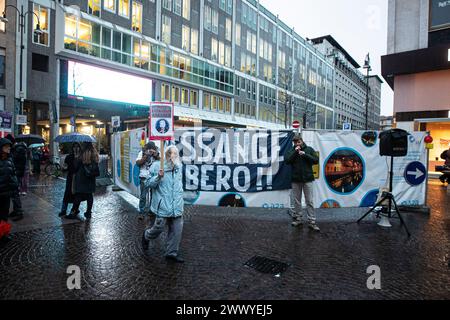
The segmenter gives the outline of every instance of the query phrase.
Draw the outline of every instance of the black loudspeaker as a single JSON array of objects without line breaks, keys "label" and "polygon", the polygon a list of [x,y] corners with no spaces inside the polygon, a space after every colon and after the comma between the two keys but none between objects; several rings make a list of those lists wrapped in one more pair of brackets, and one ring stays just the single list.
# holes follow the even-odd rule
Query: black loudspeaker
[{"label": "black loudspeaker", "polygon": [[404,130],[400,129],[393,129],[384,131],[379,134],[380,141],[379,146],[380,144],[380,156],[402,157],[407,155],[408,149],[408,132]]}]

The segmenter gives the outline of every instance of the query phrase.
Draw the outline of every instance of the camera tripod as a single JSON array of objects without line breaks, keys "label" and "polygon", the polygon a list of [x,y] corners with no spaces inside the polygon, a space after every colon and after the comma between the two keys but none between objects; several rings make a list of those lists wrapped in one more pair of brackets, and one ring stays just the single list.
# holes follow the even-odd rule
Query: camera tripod
[{"label": "camera tripod", "polygon": [[374,211],[376,207],[381,206],[384,201],[388,201],[388,206],[387,204],[388,212],[388,218],[391,218],[391,214],[392,206],[393,206],[400,220],[408,235],[409,238],[411,235],[401,215],[396,202],[395,199],[394,195],[392,194],[393,184],[393,158],[391,155],[391,161],[389,177],[389,190],[388,192],[384,192],[383,191],[381,200],[379,201],[367,212],[356,222],[359,223],[372,212]]}]

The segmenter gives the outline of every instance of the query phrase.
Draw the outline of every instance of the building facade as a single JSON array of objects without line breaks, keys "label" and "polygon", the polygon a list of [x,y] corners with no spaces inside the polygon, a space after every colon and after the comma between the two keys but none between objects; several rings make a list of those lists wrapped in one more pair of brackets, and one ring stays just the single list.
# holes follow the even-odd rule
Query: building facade
[{"label": "building facade", "polygon": [[[305,128],[333,129],[334,66],[315,48],[257,2],[252,0],[149,0],[143,1],[121,0],[36,0],[17,2],[16,6],[35,13],[26,15],[23,79],[24,110],[28,123],[21,131],[41,134],[47,137],[72,130],[75,125],[79,131],[100,136],[108,136],[111,116],[120,115],[124,129],[143,126],[147,123],[148,105],[151,101],[165,101],[175,103],[176,126],[206,126],[288,128],[293,119],[303,120]],[[8,37],[8,30],[13,30],[15,12],[10,7],[5,14],[9,21],[2,36],[16,45],[1,44],[7,54],[17,59],[6,59],[6,69],[15,67],[20,61],[14,51],[21,36],[14,32]],[[4,88],[5,108],[20,113],[17,106],[20,95],[17,91],[18,68],[5,74],[16,79],[8,81],[15,88]],[[39,22],[41,33],[36,33],[36,26]]]},{"label": "building facade", "polygon": [[379,130],[380,128],[381,101],[381,87],[384,82],[382,80],[378,75],[369,76],[369,105],[368,128],[375,130]]},{"label": "building facade", "polygon": [[[367,81],[366,76],[358,69],[362,68],[343,47],[331,36],[327,36],[319,37],[311,40],[315,47],[331,61],[335,67],[335,121],[337,129],[342,129],[344,123],[351,123],[352,130],[365,130],[367,120],[367,128],[370,130],[378,130],[379,126],[380,109],[381,101],[381,88],[382,80],[377,76],[369,76],[369,81]],[[368,91],[369,93],[369,100],[368,115],[366,118],[366,100]],[[369,85],[369,91],[367,90]]]},{"label": "building facade", "polygon": [[434,147],[430,152],[430,169],[434,171],[434,165],[443,163],[439,157],[442,151],[449,148],[450,134],[450,5],[449,1],[427,0],[399,0],[395,1],[390,0],[388,6],[388,24],[387,55],[382,57],[382,73],[384,78],[394,91],[394,115],[396,127],[410,131],[416,130],[429,131],[434,139]]},{"label": "building facade", "polygon": [[[15,35],[15,28],[6,28],[6,24],[4,22],[0,22],[0,112],[8,111],[12,111],[17,102],[14,98],[16,95],[19,96],[19,92],[15,92],[16,85],[15,84],[15,76],[16,66],[15,62],[16,58]],[[5,0],[0,0],[0,11],[3,12],[6,5]],[[16,16],[12,15],[10,19],[9,23],[16,24]],[[10,4],[14,4],[13,0]]]},{"label": "building facade", "polygon": [[394,124],[393,116],[381,116],[380,119],[380,131],[384,131],[388,130],[393,129],[393,122]]}]

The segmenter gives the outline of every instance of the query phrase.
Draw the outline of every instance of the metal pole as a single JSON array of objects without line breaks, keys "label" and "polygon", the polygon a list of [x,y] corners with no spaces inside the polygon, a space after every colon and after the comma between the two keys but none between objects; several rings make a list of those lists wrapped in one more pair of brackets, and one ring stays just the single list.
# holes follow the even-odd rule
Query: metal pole
[{"label": "metal pole", "polygon": [[23,51],[24,47],[23,43],[24,29],[25,19],[23,13],[23,4],[21,7],[21,12],[19,17],[19,21],[21,37],[20,56],[20,84],[19,86],[20,90],[19,94],[20,98],[20,114],[24,113],[23,112],[23,101],[24,97],[22,96],[23,86]]},{"label": "metal pole", "polygon": [[366,110],[365,121],[365,130],[368,130],[368,119],[369,101],[369,73],[370,67],[369,65],[367,69],[366,84]]}]

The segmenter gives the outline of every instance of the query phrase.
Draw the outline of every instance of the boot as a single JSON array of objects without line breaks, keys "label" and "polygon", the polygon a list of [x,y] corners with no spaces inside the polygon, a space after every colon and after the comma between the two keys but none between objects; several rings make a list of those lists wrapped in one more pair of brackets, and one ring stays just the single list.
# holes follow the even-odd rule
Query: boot
[{"label": "boot", "polygon": [[9,216],[10,217],[12,221],[18,221],[22,219],[23,219],[23,211],[21,210],[16,210],[12,212],[11,212]]},{"label": "boot", "polygon": [[73,212],[75,211],[71,211],[69,215],[65,216],[66,219],[72,219],[70,220],[78,219],[78,212],[80,211]]}]

